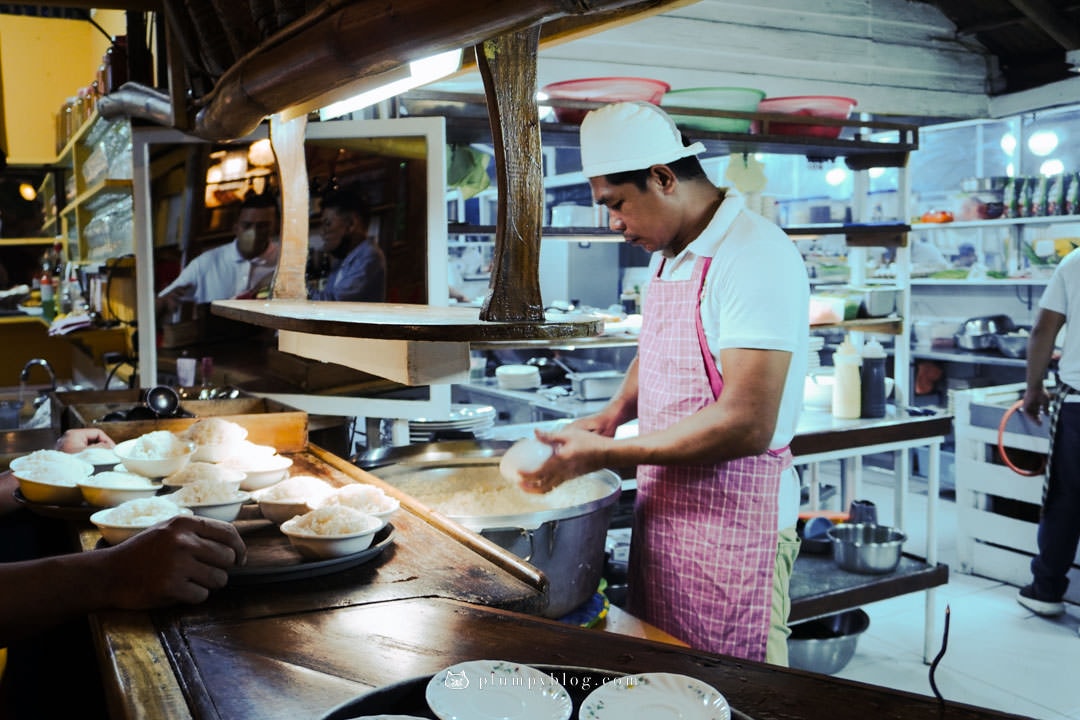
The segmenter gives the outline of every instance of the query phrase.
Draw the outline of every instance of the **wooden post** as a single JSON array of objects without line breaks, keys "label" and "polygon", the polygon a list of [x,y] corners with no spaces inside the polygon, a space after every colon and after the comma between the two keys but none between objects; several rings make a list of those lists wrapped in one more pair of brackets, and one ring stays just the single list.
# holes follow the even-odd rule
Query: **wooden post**
[{"label": "wooden post", "polygon": [[308,116],[304,115],[284,122],[278,114],[271,118],[270,129],[271,144],[277,161],[282,193],[281,202],[281,245],[277,269],[273,282],[272,297],[279,299],[306,299],[307,294],[305,274],[308,249],[309,190],[304,140]]},{"label": "wooden post", "polygon": [[484,83],[495,154],[498,195],[495,247],[490,285],[479,318],[486,321],[543,321],[544,313],[539,284],[538,268],[544,200],[542,158],[536,93],[537,89],[536,70],[540,25],[534,25],[526,29],[505,34],[481,43],[476,49],[478,65]]}]

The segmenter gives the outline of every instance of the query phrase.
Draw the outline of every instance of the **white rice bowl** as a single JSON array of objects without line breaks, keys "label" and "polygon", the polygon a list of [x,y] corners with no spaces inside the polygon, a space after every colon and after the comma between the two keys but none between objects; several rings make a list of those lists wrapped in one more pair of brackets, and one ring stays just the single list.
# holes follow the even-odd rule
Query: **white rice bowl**
[{"label": "white rice bowl", "polygon": [[111,469],[121,461],[112,448],[107,448],[99,446],[91,446],[75,454],[75,457],[90,463],[100,470]]},{"label": "white rice bowl", "polygon": [[386,494],[381,488],[361,483],[354,483],[338,488],[322,501],[321,505],[344,505],[384,519],[388,517],[400,507],[400,501]]},{"label": "white rice bowl", "polygon": [[279,525],[293,517],[307,513],[320,504],[323,500],[334,492],[335,488],[324,480],[310,475],[297,475],[285,479],[255,493],[255,498],[264,517]]},{"label": "white rice bowl", "polygon": [[91,522],[98,527],[106,541],[111,544],[117,544],[133,536],[146,528],[179,515],[193,515],[192,510],[180,506],[163,496],[129,500],[114,507],[95,512],[90,518]]},{"label": "white rice bowl", "polygon": [[293,463],[291,458],[275,454],[267,456],[253,456],[249,457],[233,456],[219,463],[224,467],[245,473],[245,478],[240,485],[241,489],[252,491],[268,487],[284,479],[288,473],[288,469]]},{"label": "white rice bowl", "polygon": [[113,471],[105,471],[91,476],[77,483],[81,493],[88,504],[98,507],[113,507],[131,499],[153,497],[160,487],[148,478],[133,473]]},{"label": "white rice bowl", "polygon": [[242,472],[213,463],[193,460],[179,470],[163,478],[163,484],[172,487],[180,487],[203,480],[209,480],[228,483],[232,485],[234,490],[238,489],[245,476]]},{"label": "white rice bowl", "polygon": [[55,450],[38,450],[10,461],[10,470],[19,482],[21,492],[28,501],[45,504],[68,505],[80,505],[84,499],[78,483],[92,474],[94,470],[93,465],[70,454]]},{"label": "white rice bowl", "polygon": [[386,525],[384,520],[343,505],[330,505],[320,507],[302,515],[294,517],[282,523],[281,530],[301,555],[309,558],[320,559],[350,555],[369,548],[376,533]]},{"label": "white rice bowl", "polygon": [[136,438],[119,443],[114,450],[127,471],[137,473],[149,477],[160,477],[170,475],[185,466],[189,461],[194,449],[192,444],[166,429],[144,434]]},{"label": "white rice bowl", "polygon": [[204,478],[182,486],[168,498],[182,507],[190,508],[195,514],[229,522],[236,519],[243,504],[252,498],[249,493],[237,490],[235,486],[225,481]]},{"label": "white rice bowl", "polygon": [[198,461],[219,462],[235,453],[240,443],[245,440],[248,433],[247,429],[237,423],[217,417],[206,417],[198,420],[184,431],[183,437],[195,444],[195,451],[192,459]]}]

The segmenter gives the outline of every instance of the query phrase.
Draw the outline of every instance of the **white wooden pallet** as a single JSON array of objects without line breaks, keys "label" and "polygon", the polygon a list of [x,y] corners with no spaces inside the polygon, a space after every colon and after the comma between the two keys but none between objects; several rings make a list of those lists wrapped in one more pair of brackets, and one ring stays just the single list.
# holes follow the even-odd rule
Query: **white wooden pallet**
[{"label": "white wooden pallet", "polygon": [[[1004,386],[958,391],[954,394],[955,411],[957,547],[958,571],[1021,586],[1031,582],[1030,561],[1036,553],[1037,522],[1012,517],[1001,512],[999,499],[1027,503],[1037,510],[1041,503],[1043,475],[1024,476],[1012,471],[998,460],[998,430],[971,424],[973,404],[992,404],[1007,407],[1018,398],[1023,389],[1022,383]],[[1049,448],[1046,438],[1015,432],[1004,432],[1002,440],[1007,452],[1013,449],[1045,454]],[[1071,584],[1065,600],[1080,604],[1080,551],[1069,576]]]}]

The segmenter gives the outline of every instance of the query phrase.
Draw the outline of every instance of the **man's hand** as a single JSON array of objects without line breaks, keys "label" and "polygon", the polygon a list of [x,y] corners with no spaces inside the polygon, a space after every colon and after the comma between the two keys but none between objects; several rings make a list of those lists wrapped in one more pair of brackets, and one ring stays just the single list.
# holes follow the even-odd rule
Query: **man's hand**
[{"label": "man's hand", "polygon": [[536,438],[553,447],[553,454],[543,465],[534,472],[520,471],[520,487],[527,493],[546,493],[568,480],[605,467],[608,454],[615,441],[610,438],[571,425],[558,432],[549,432],[536,431]]},{"label": "man's hand", "polygon": [[92,446],[96,447],[109,448],[115,447],[115,443],[108,435],[98,428],[74,428],[67,431],[57,440],[56,449],[62,452],[75,454]]},{"label": "man's hand", "polygon": [[114,606],[125,609],[146,609],[178,603],[198,603],[206,600],[211,590],[222,588],[228,581],[228,569],[246,562],[246,547],[233,524],[198,516],[178,516],[158,524],[113,547],[98,552],[109,554],[103,581],[108,583]]}]

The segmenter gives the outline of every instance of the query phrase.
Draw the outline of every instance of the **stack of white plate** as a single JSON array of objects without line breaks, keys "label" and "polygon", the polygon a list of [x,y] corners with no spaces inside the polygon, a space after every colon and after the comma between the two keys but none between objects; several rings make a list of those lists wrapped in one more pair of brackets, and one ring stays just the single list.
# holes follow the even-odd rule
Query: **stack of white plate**
[{"label": "stack of white plate", "polygon": [[495,408],[489,405],[471,404],[453,404],[447,417],[413,419],[409,421],[410,443],[423,443],[433,441],[437,432],[444,431],[458,431],[471,432],[478,436],[494,427],[497,414]]},{"label": "stack of white plate", "polygon": [[808,373],[812,373],[816,370],[821,367],[820,352],[823,349],[825,340],[823,336],[811,336],[809,339],[809,349],[807,369]]},{"label": "stack of white plate", "polygon": [[520,390],[537,389],[541,383],[539,368],[531,365],[503,365],[496,368],[496,377],[498,386],[503,389]]}]

